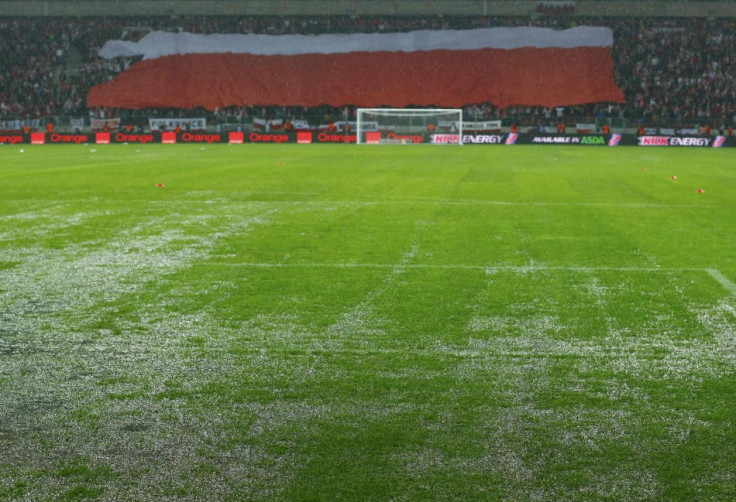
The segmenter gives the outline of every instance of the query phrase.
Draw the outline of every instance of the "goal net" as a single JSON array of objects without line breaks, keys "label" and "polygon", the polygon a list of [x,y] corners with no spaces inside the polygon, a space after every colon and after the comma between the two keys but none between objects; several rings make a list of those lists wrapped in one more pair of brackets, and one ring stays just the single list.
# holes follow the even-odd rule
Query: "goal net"
[{"label": "goal net", "polygon": [[379,108],[358,108],[357,113],[356,139],[358,144],[419,144],[424,143],[461,145],[463,123],[461,109],[401,109]]}]

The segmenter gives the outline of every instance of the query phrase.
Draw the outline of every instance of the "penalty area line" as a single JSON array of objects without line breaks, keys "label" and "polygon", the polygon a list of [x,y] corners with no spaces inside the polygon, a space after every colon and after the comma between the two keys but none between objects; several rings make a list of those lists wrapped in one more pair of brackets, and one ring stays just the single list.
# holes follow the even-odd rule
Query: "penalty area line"
[{"label": "penalty area line", "polygon": [[733,295],[736,295],[736,284],[731,281],[718,270],[716,269],[706,269],[707,273]]}]

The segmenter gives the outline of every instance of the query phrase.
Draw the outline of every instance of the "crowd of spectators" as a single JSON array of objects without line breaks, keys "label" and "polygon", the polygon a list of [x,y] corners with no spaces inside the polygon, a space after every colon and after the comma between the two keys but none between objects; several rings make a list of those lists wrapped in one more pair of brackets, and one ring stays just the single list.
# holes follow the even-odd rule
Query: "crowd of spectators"
[{"label": "crowd of spectators", "polygon": [[[346,16],[295,17],[163,17],[159,18],[51,19],[0,18],[0,120],[66,116],[131,114],[117,110],[87,110],[85,97],[91,86],[110,80],[133,63],[135,59],[104,60],[96,52],[109,39],[137,40],[152,30],[181,31],[208,33],[316,34],[327,33],[369,33],[445,29],[467,29],[501,26],[536,26],[563,29],[582,24],[613,27],[614,33],[613,55],[615,79],[626,95],[626,104],[597,103],[563,109],[562,118],[605,121],[613,117],[651,125],[678,125],[685,126],[733,124],[736,119],[736,81],[733,77],[736,66],[736,24],[733,20],[584,18],[567,16],[551,17],[368,17]],[[480,120],[507,119],[521,125],[558,121],[560,111],[536,107],[513,107],[498,109],[490,103],[472,103],[466,109],[467,116]],[[345,109],[262,108],[241,107],[219,110],[213,118],[263,116],[318,120],[336,120],[353,112]],[[201,110],[165,110],[168,115],[201,114]],[[139,116],[162,113],[150,110],[132,114]]]},{"label": "crowd of spectators", "polygon": [[55,85],[54,70],[59,64],[59,54],[63,53],[69,44],[69,32],[56,23],[21,23],[5,20],[0,23],[0,62],[0,115],[5,116],[34,116],[51,115],[56,111],[55,98],[61,97],[64,91]]},{"label": "crowd of spectators", "polygon": [[713,127],[733,120],[736,113],[736,81],[733,77],[736,66],[736,27],[732,20],[707,22],[699,20],[687,22],[673,20],[665,22],[642,22],[617,25],[614,52],[616,78],[618,85],[625,91],[628,112],[646,123],[682,123],[701,124],[710,123]]}]

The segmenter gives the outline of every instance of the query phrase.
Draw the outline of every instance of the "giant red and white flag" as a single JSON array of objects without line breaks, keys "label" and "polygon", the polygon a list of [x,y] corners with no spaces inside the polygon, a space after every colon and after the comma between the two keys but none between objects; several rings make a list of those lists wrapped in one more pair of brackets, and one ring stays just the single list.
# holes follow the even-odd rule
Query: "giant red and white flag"
[{"label": "giant red and white flag", "polygon": [[99,52],[105,58],[143,56],[143,60],[117,75],[113,81],[93,87],[88,94],[87,104],[91,107],[102,106],[131,109],[166,107],[186,108],[201,107],[210,110],[227,106],[271,105],[392,107],[419,106],[455,107],[475,103],[490,102],[499,107],[514,105],[560,106],[599,102],[623,102],[624,96],[613,80],[612,31],[604,27],[581,27],[560,31],[543,28],[522,27],[469,30],[448,30],[385,34],[323,35],[201,35],[186,33],[151,32],[138,42],[108,41]]}]

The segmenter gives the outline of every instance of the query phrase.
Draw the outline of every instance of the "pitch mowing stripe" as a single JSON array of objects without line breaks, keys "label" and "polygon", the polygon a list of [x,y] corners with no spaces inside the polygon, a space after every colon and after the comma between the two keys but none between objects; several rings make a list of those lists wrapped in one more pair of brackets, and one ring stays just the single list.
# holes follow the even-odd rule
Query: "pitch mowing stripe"
[{"label": "pitch mowing stripe", "polygon": [[[736,295],[736,285],[729,280],[717,270],[699,267],[597,267],[575,266],[550,266],[535,264],[523,266],[499,266],[448,264],[415,264],[405,263],[389,264],[367,263],[316,263],[312,262],[292,263],[277,262],[273,263],[253,262],[204,262],[209,266],[253,268],[324,268],[347,269],[384,269],[401,270],[406,269],[483,271],[487,273],[504,272],[514,272],[523,273],[555,271],[584,272],[588,273],[603,272],[631,272],[654,273],[702,272],[706,272],[729,291]],[[128,267],[129,263],[93,262],[88,262],[87,266],[94,266],[115,267],[119,266]]]},{"label": "pitch mowing stripe", "polygon": [[[388,199],[360,200],[346,200],[342,199],[328,200],[259,200],[233,201],[222,198],[198,200],[178,199],[155,200],[147,199],[124,199],[130,203],[148,203],[153,205],[190,204],[203,204],[208,205],[226,203],[231,206],[243,206],[269,204],[300,205],[317,205],[348,206],[363,205],[367,206],[376,205],[400,204],[411,205],[436,205],[440,204],[466,206],[517,206],[540,207],[591,207],[636,208],[717,208],[734,207],[729,204],[679,204],[655,203],[560,202],[512,201],[491,200],[455,199],[428,198],[424,199],[395,197]],[[270,195],[312,195],[307,194],[284,192],[245,192],[245,196]],[[62,202],[66,205],[73,203],[90,203],[90,199],[43,199],[49,202]],[[42,206],[42,209],[52,209],[53,207]]]},{"label": "pitch mowing stripe", "polygon": [[562,207],[611,207],[634,208],[669,208],[716,207],[716,206],[701,204],[679,204],[657,203],[637,203],[593,202],[563,202],[520,201],[481,200],[471,199],[457,199],[398,197],[391,197],[386,199],[379,199],[375,201],[366,201],[364,202],[385,203],[424,204],[436,204],[482,206],[488,205],[493,206],[519,206]]},{"label": "pitch mowing stripe", "polygon": [[[343,263],[267,263],[245,262],[236,263],[218,262],[209,262],[208,265],[231,267],[269,268],[353,268],[358,269],[363,268],[386,269],[428,269],[451,270],[473,270],[491,272],[515,272],[560,271],[585,272],[704,272],[712,269],[689,267],[675,267],[671,268],[657,267],[595,267],[573,266],[549,266],[533,264],[525,266],[496,266],[449,264],[409,264],[405,263],[397,264]],[[735,287],[732,283],[730,287]]]},{"label": "pitch mowing stripe", "polygon": [[719,271],[715,269],[706,269],[707,273],[714,279],[719,283],[733,295],[736,295],[736,284],[732,282]]}]

